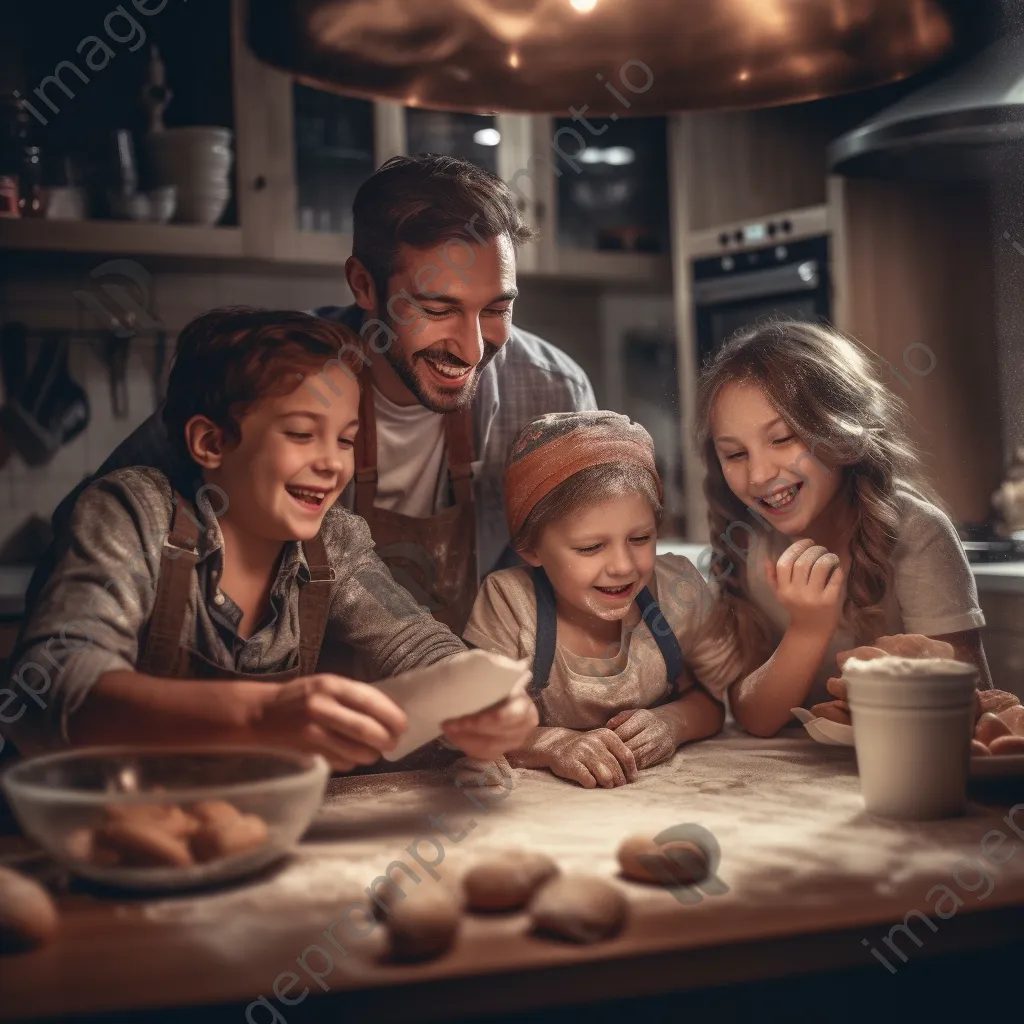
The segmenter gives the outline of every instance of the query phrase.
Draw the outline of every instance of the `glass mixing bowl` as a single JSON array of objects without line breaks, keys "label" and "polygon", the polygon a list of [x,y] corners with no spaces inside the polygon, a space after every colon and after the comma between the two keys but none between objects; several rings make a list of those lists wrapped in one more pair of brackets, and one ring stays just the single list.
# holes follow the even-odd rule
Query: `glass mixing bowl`
[{"label": "glass mixing bowl", "polygon": [[[1,779],[12,810],[25,833],[66,869],[101,884],[144,889],[178,889],[217,883],[252,873],[285,856],[300,839],[320,807],[330,770],[323,757],[284,750],[230,747],[154,748],[122,746],[87,748],[29,759],[10,768]],[[212,854],[207,850],[196,862],[171,866],[140,866],[138,857],[98,852],[93,837],[113,819],[149,814],[163,815],[171,805],[178,805],[193,828],[192,810],[208,801],[224,801],[242,815],[258,815],[266,827],[257,827],[258,841],[239,852]],[[195,837],[180,840],[195,849]]]}]

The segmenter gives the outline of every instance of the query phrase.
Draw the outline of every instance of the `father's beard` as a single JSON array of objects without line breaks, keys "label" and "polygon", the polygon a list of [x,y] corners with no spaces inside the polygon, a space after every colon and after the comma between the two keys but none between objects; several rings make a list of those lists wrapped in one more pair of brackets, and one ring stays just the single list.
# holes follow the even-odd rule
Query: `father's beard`
[{"label": "father's beard", "polygon": [[471,365],[441,348],[431,348],[417,351],[410,357],[399,351],[399,345],[393,343],[383,352],[384,356],[401,381],[422,406],[437,414],[461,410],[469,406],[478,387],[481,372],[499,351],[499,347],[485,340],[483,355],[467,381],[459,387],[446,387],[433,381],[427,381],[420,375],[425,372],[424,361],[465,370]]}]

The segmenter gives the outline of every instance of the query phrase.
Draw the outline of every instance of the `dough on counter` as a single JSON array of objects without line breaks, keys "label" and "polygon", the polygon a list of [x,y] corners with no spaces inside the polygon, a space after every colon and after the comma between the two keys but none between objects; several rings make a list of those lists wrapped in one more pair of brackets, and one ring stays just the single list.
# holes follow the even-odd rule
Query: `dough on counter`
[{"label": "dough on counter", "polygon": [[1001,718],[990,712],[986,712],[977,720],[974,733],[974,738],[987,746],[991,746],[992,741],[998,737],[1011,735],[1012,731],[1009,726]]},{"label": "dough on counter", "polygon": [[989,746],[989,749],[992,755],[1002,756],[1011,755],[1024,755],[1024,736],[1008,735],[1004,735],[993,740]]},{"label": "dough on counter", "polygon": [[228,815],[202,825],[190,839],[191,852],[197,861],[206,862],[239,854],[262,845],[267,839],[269,832],[266,822],[257,814],[239,814],[235,811],[234,815]]},{"label": "dough on counter", "polygon": [[819,717],[844,725],[852,725],[852,720],[848,703],[840,700],[836,700],[815,705],[810,708],[811,713]]},{"label": "dough on counter", "polygon": [[56,932],[60,920],[56,906],[47,890],[35,880],[11,869],[0,867],[0,952],[18,952],[30,949],[47,942]]},{"label": "dough on counter", "polygon": [[481,911],[507,911],[520,909],[525,906],[539,887],[559,874],[558,865],[547,855],[537,852],[514,849],[500,855],[495,855],[481,860],[468,871],[462,882],[468,905],[471,909]]},{"label": "dough on counter", "polygon": [[594,943],[615,936],[624,926],[628,911],[628,903],[622,892],[610,883],[601,878],[582,875],[563,875],[551,880],[537,892],[530,904],[531,923],[533,932],[584,944]]},{"label": "dough on counter", "polygon": [[459,898],[443,883],[436,883],[428,889],[418,889],[392,907],[387,919],[390,958],[399,961],[417,961],[435,958],[448,951],[454,944],[461,922],[461,906]]},{"label": "dough on counter", "polygon": [[95,844],[117,854],[121,865],[133,867],[182,867],[190,865],[194,862],[188,846],[184,839],[164,830],[161,825],[141,820],[117,820],[108,822],[95,831]]},{"label": "dough on counter", "polygon": [[675,884],[682,885],[700,881],[706,877],[709,869],[709,862],[706,854],[700,847],[690,841],[676,841],[659,844],[646,835],[634,835],[623,841],[618,850],[617,856],[623,875],[635,881],[665,885]]}]

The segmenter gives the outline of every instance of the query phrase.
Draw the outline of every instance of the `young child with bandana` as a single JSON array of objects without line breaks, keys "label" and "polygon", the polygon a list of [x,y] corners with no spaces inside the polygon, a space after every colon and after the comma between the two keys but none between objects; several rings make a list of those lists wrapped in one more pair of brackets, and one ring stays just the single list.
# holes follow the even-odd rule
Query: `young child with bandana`
[{"label": "young child with bandana", "polygon": [[624,416],[606,411],[551,413],[532,422],[517,435],[505,467],[504,496],[513,547],[527,564],[490,573],[479,593],[463,638],[471,645],[531,661],[534,671],[531,693],[537,703],[541,722],[522,746],[505,755],[512,767],[546,768],[587,788],[619,786],[636,779],[639,771],[669,759],[680,745],[716,734],[724,722],[723,696],[740,671],[740,658],[730,638],[711,635],[705,628],[713,597],[695,565],[679,555],[656,555],[656,536],[662,510],[662,486],[655,467],[653,443],[647,431]]}]

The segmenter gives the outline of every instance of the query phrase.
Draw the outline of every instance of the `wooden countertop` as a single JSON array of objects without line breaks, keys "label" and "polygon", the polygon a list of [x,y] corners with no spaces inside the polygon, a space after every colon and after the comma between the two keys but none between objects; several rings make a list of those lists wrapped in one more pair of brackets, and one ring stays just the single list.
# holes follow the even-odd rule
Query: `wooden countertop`
[{"label": "wooden countertop", "polygon": [[[520,771],[515,788],[488,795],[424,773],[333,779],[323,809],[291,862],[246,885],[171,898],[130,899],[73,885],[59,896],[65,920],[56,942],[34,953],[0,958],[0,1020],[233,1003],[239,1021],[249,1005],[254,1021],[311,1019],[309,1014],[395,1020],[453,1019],[485,1008],[515,1010],[564,1003],[575,990],[597,998],[686,989],[852,965],[888,970],[870,951],[885,955],[894,969],[937,952],[1010,942],[1024,934],[1024,853],[992,864],[996,830],[1005,836],[996,858],[1024,845],[1024,803],[1009,817],[1010,802],[1024,798],[1021,779],[975,793],[967,817],[936,822],[889,823],[863,813],[852,749],[821,746],[792,733],[766,741],[733,734],[685,748],[626,788],[588,791],[543,772]],[[603,944],[576,948],[526,935],[524,917],[467,917],[455,950],[433,963],[401,967],[380,962],[384,928],[371,923],[355,903],[390,864],[394,878],[408,879],[400,861],[426,885],[444,884],[479,856],[515,845],[550,852],[564,869],[615,878],[615,848],[625,835],[690,823],[707,827],[721,845],[720,895],[693,889],[677,893],[615,879],[631,899],[631,921],[622,936]],[[915,937],[891,927],[907,922]]]}]

